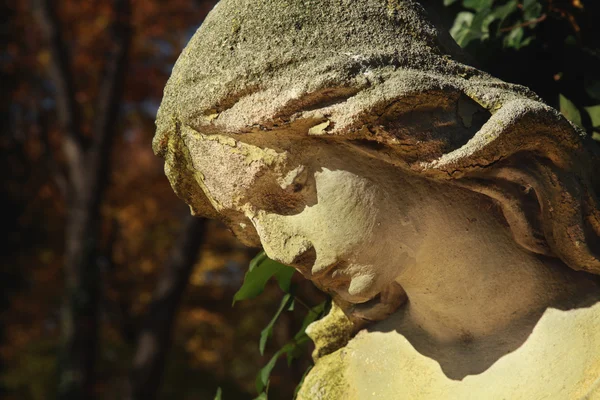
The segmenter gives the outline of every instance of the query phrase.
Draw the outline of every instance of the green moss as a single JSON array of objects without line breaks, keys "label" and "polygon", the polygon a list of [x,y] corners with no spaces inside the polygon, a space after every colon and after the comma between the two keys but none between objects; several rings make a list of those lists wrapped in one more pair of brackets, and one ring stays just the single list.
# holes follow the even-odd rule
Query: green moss
[{"label": "green moss", "polygon": [[314,368],[308,373],[298,394],[297,400],[357,400],[356,396],[348,386],[348,382],[345,376],[346,366],[344,362],[344,351],[343,349],[331,354],[325,356],[319,360]]},{"label": "green moss", "polygon": [[175,193],[188,204],[193,215],[204,216],[215,218],[217,215],[214,205],[210,203],[208,199],[204,194],[198,182],[202,182],[203,177],[198,175],[193,166],[189,151],[185,145],[180,131],[181,129],[178,124],[173,127],[172,133],[163,136],[161,145],[167,147],[164,151],[165,163],[165,173]]},{"label": "green moss", "polygon": [[308,335],[313,341],[315,345],[315,349],[313,353],[313,359],[316,361],[322,357],[335,351],[345,346],[350,339],[353,332],[353,324],[340,308],[334,302],[331,309],[325,317],[309,326],[306,331]]}]

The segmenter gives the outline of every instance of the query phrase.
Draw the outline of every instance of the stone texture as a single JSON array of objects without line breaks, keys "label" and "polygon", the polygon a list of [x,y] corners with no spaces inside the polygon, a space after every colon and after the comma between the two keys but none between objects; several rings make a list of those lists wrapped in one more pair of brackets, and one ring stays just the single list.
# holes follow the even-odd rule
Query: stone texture
[{"label": "stone texture", "polygon": [[590,139],[526,88],[501,81],[465,64],[460,49],[428,20],[426,10],[414,0],[222,0],[212,11],[179,58],[168,83],[158,115],[154,151],[165,159],[165,171],[176,193],[191,206],[192,213],[222,219],[245,244],[263,247],[269,257],[293,266],[334,298],[336,306],[328,317],[307,329],[317,347],[314,354],[317,363],[300,393],[303,399],[489,398],[534,399],[596,398],[598,391],[600,268],[600,154]]},{"label": "stone texture", "polygon": [[[537,253],[548,253],[546,245],[535,238],[543,235],[573,268],[600,271],[599,250],[572,247],[573,241],[587,247],[587,231],[597,235],[600,230],[598,211],[585,211],[577,202],[580,197],[588,198],[583,207],[592,210],[597,200],[589,187],[579,185],[579,176],[598,188],[598,174],[590,175],[598,163],[598,153],[585,144],[589,139],[526,88],[497,80],[482,72],[453,60],[456,50],[426,18],[424,10],[413,1],[372,0],[350,1],[225,0],[218,4],[192,39],[177,62],[167,86],[159,112],[154,147],[156,153],[166,158],[168,174],[175,190],[198,214],[216,216],[213,202],[206,200],[199,188],[181,139],[192,130],[206,134],[244,135],[244,139],[255,144],[265,144],[267,133],[298,136],[315,135],[346,139],[369,149],[378,147],[377,156],[388,155],[390,162],[438,179],[477,178],[486,167],[526,152],[532,153],[530,168],[512,175],[504,168],[502,179],[536,185],[553,204],[543,210],[541,233],[533,230],[514,200],[488,186],[485,190],[506,206],[509,223],[517,227],[517,240]],[[539,175],[563,174],[555,169],[567,170],[573,177],[553,187],[544,184]],[[555,212],[569,217],[570,222],[555,226]]]},{"label": "stone texture", "polygon": [[[551,309],[541,319],[525,344],[515,351],[503,357],[483,373],[466,377],[462,380],[454,380],[447,377],[435,361],[419,353],[406,338],[395,332],[378,332],[376,326],[369,331],[362,331],[343,348],[330,355],[326,362],[319,361],[311,373],[309,384],[302,387],[298,400],[395,399],[424,400],[429,399],[467,400],[494,399],[600,399],[600,358],[596,349],[600,348],[600,304],[591,308],[570,312]],[[328,383],[333,379],[328,375],[335,369],[336,379],[343,377],[343,389],[333,391],[341,385]],[[569,362],[573,354],[581,355],[581,360],[577,363]]]}]

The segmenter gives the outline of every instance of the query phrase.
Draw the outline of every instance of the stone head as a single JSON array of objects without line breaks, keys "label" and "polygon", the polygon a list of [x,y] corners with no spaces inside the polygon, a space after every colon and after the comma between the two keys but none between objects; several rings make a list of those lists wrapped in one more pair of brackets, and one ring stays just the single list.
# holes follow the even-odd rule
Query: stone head
[{"label": "stone head", "polygon": [[187,202],[194,214],[222,219],[245,244],[263,247],[270,257],[293,266],[342,301],[361,304],[380,294],[413,261],[421,238],[433,222],[429,216],[484,202],[520,247],[529,252],[562,260],[570,268],[600,274],[599,154],[590,139],[526,88],[503,82],[461,62],[463,58],[453,41],[428,21],[424,9],[414,1],[354,0],[349,7],[346,1],[222,0],[211,12],[175,64],[158,116],[154,150],[166,160],[165,170],[176,193]]}]

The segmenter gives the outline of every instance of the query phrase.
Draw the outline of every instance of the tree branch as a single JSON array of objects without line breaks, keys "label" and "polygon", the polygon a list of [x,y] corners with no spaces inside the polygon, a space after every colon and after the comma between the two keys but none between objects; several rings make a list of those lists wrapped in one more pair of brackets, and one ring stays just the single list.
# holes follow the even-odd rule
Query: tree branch
[{"label": "tree branch", "polygon": [[68,188],[67,176],[61,169],[57,159],[54,153],[54,149],[50,140],[50,130],[45,112],[42,110],[37,110],[37,124],[40,130],[40,138],[44,148],[44,157],[49,169],[52,173],[51,175],[63,198],[67,198]]},{"label": "tree branch", "polygon": [[[103,78],[100,84],[98,100],[93,128],[94,141],[91,150],[89,163],[90,170],[89,175],[91,187],[89,191],[94,194],[100,201],[109,177],[109,166],[111,150],[117,130],[116,125],[118,118],[122,95],[123,95],[132,35],[131,20],[131,7],[130,0],[113,0],[114,6],[114,21],[110,29],[114,42],[111,53],[106,64]],[[94,208],[100,204],[90,204]]]},{"label": "tree branch", "polygon": [[59,386],[56,398],[64,400],[94,399],[96,392],[95,371],[98,342],[100,292],[98,256],[98,233],[101,217],[101,207],[110,170],[109,165],[112,141],[117,130],[115,126],[117,119],[127,66],[129,47],[131,39],[130,16],[130,0],[114,0],[115,15],[111,28],[114,44],[106,63],[104,78],[101,83],[98,107],[93,121],[94,137],[91,147],[84,145],[83,140],[67,51],[61,37],[60,24],[54,9],[56,3],[51,0],[34,0],[36,16],[50,45],[52,57],[50,72],[57,88],[57,106],[60,121],[65,131],[62,147],[67,159],[69,173],[68,192],[68,208],[65,239],[65,280],[66,290],[61,319],[61,348],[59,352]]},{"label": "tree branch", "polygon": [[525,22],[514,25],[509,27],[502,28],[498,31],[503,32],[508,32],[521,27],[525,27],[531,25],[536,24],[543,21],[547,19],[547,14],[545,13],[540,16],[540,17],[530,20],[525,21]]},{"label": "tree branch", "polygon": [[[130,311],[130,305],[120,297],[114,301],[104,294],[101,298],[103,302],[103,310],[109,320],[112,320],[120,332],[122,337],[129,346],[134,347],[137,333],[136,328],[136,319]],[[114,247],[118,240],[120,225],[117,219],[113,218],[109,235],[104,251],[104,256],[100,260],[100,269],[103,277],[102,281],[105,286],[105,291],[108,286],[116,287],[117,283],[113,280],[116,270],[116,266],[114,258]]]},{"label": "tree branch", "polygon": [[76,94],[69,54],[64,42],[55,2],[51,0],[33,0],[33,9],[34,15],[40,27],[42,35],[47,40],[51,56],[49,72],[56,89],[56,102],[59,121],[64,131],[63,150],[68,161],[71,172],[81,164],[85,147],[84,139],[81,130],[80,117],[76,99]]},{"label": "tree branch", "polygon": [[145,317],[135,352],[130,380],[130,392],[127,398],[137,400],[151,400],[156,398],[165,366],[166,357],[170,347],[172,327],[183,294],[186,288],[200,249],[205,237],[205,220],[188,215],[181,234],[167,261],[163,272],[158,280],[158,284],[151,303]]}]

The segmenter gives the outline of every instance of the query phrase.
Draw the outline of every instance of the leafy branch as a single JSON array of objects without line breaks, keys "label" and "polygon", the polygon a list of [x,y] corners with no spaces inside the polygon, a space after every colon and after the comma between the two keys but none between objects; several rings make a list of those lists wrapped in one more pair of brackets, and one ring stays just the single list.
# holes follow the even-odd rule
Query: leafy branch
[{"label": "leafy branch", "polygon": [[314,307],[310,307],[294,293],[295,288],[291,281],[296,269],[282,264],[268,258],[263,250],[251,261],[242,286],[234,296],[233,305],[238,301],[254,298],[262,293],[266,284],[271,278],[275,278],[284,295],[276,312],[268,324],[261,332],[259,343],[260,354],[264,355],[268,339],[272,336],[274,326],[283,312],[293,310],[295,303],[301,304],[307,311],[302,323],[301,327],[292,339],[278,350],[258,373],[255,383],[258,396],[255,400],[267,399],[270,375],[279,358],[286,354],[288,366],[303,353],[305,346],[310,340],[305,329],[324,314],[328,302],[323,302]]},{"label": "leafy branch", "polygon": [[[551,16],[568,22],[574,35],[567,38],[566,43],[576,42],[575,37],[579,37],[580,28],[571,11],[584,8],[579,0],[571,0],[570,5],[571,9],[566,9],[564,5],[559,6],[552,0],[511,0],[507,1],[491,0],[444,0],[444,6],[462,4],[463,11],[458,12],[450,32],[453,37],[461,47],[465,47],[474,42],[484,42],[492,40],[500,41],[505,49],[519,50],[530,44],[536,39],[535,30],[540,23],[548,21]],[[563,94],[558,94],[558,106],[562,114],[574,124],[585,130],[593,139],[600,140],[600,103],[586,107],[576,104]],[[594,81],[584,88],[592,100],[600,100],[600,84]],[[561,74],[556,74],[555,80],[561,79]],[[587,49],[582,47],[583,52]]]}]

